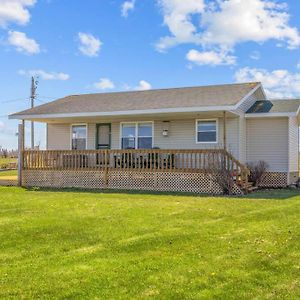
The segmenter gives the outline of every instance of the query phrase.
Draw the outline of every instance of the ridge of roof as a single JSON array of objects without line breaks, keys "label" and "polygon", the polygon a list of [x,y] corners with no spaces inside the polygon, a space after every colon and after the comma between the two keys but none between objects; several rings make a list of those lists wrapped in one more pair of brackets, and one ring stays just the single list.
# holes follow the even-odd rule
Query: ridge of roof
[{"label": "ridge of roof", "polygon": [[228,86],[249,85],[253,85],[253,88],[262,83],[260,82],[243,82],[239,83],[221,84],[202,85],[196,86],[171,87],[169,88],[161,88],[145,90],[130,90],[120,91],[108,92],[90,93],[74,94],[68,95],[57,99],[62,99],[70,97],[84,96],[95,95],[103,95],[118,94],[143,93],[152,92],[174,90],[194,89],[205,88],[223,87]]}]

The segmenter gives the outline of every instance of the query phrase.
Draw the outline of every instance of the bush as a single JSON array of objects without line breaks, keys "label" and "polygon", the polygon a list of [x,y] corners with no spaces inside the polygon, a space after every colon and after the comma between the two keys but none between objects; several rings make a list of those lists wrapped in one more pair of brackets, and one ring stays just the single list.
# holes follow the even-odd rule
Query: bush
[{"label": "bush", "polygon": [[246,165],[249,169],[250,171],[250,176],[249,180],[254,183],[255,186],[259,186],[263,181],[265,178],[267,170],[269,166],[268,165],[265,161],[260,161],[256,163],[253,162]]},{"label": "bush", "polygon": [[210,170],[213,175],[212,179],[215,183],[219,185],[224,195],[233,195],[234,185],[235,187],[235,182],[234,177],[230,168],[229,164],[227,163],[225,158],[223,158],[219,161],[214,161],[210,162]]},{"label": "bush", "polygon": [[221,168],[216,172],[215,173],[215,177],[213,181],[218,184],[221,188],[224,195],[233,195],[233,190],[235,183],[234,179],[231,172],[227,168],[223,167],[225,168]]}]

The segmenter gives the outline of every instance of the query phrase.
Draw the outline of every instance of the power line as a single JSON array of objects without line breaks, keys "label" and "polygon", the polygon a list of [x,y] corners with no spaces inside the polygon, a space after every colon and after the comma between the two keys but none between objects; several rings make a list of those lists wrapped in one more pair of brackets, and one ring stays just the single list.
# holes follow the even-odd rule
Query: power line
[{"label": "power line", "polygon": [[46,102],[44,101],[39,99],[38,97],[37,99],[35,100],[44,104],[48,102]]},{"label": "power line", "polygon": [[39,98],[53,99],[59,98],[57,97],[52,97],[39,95],[38,94]]},{"label": "power line", "polygon": [[2,103],[2,104],[15,102],[24,101],[24,99],[28,98],[27,99],[29,98],[27,97],[23,97],[25,98],[20,98],[8,100],[2,101],[0,103]]}]

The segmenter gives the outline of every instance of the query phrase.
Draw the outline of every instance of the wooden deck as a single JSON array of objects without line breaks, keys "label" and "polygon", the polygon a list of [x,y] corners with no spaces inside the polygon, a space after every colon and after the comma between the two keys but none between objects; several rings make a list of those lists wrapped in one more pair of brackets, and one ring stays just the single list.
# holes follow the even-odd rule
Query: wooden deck
[{"label": "wooden deck", "polygon": [[119,174],[140,173],[189,174],[213,174],[224,168],[230,172],[235,181],[242,189],[246,191],[248,184],[248,176],[249,172],[247,168],[226,151],[222,149],[218,150],[167,150],[152,149],[148,150],[107,150],[65,151],[23,151],[22,167],[23,171],[67,171],[82,172],[93,171],[94,173],[101,172],[104,177],[104,182],[108,181],[109,174]]}]

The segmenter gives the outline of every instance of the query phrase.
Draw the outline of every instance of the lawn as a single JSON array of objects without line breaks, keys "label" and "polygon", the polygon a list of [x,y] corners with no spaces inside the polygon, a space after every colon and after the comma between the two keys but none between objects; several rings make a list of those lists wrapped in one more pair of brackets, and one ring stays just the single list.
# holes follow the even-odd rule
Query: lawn
[{"label": "lawn", "polygon": [[98,193],[79,191],[62,191],[30,190],[0,187],[0,298],[33,299],[55,299],[213,299],[300,299],[300,199],[299,190],[287,191],[262,192],[242,198],[208,197],[199,197],[188,195],[177,195],[137,193]]},{"label": "lawn", "polygon": [[17,158],[6,158],[0,157],[0,169],[3,167],[7,166],[9,163],[15,163],[17,162]]},{"label": "lawn", "polygon": [[8,171],[1,171],[0,174],[0,180],[2,176],[3,177],[10,177],[14,176],[17,180],[17,177],[16,177],[18,174],[17,175],[18,171],[16,170],[10,170]]}]

